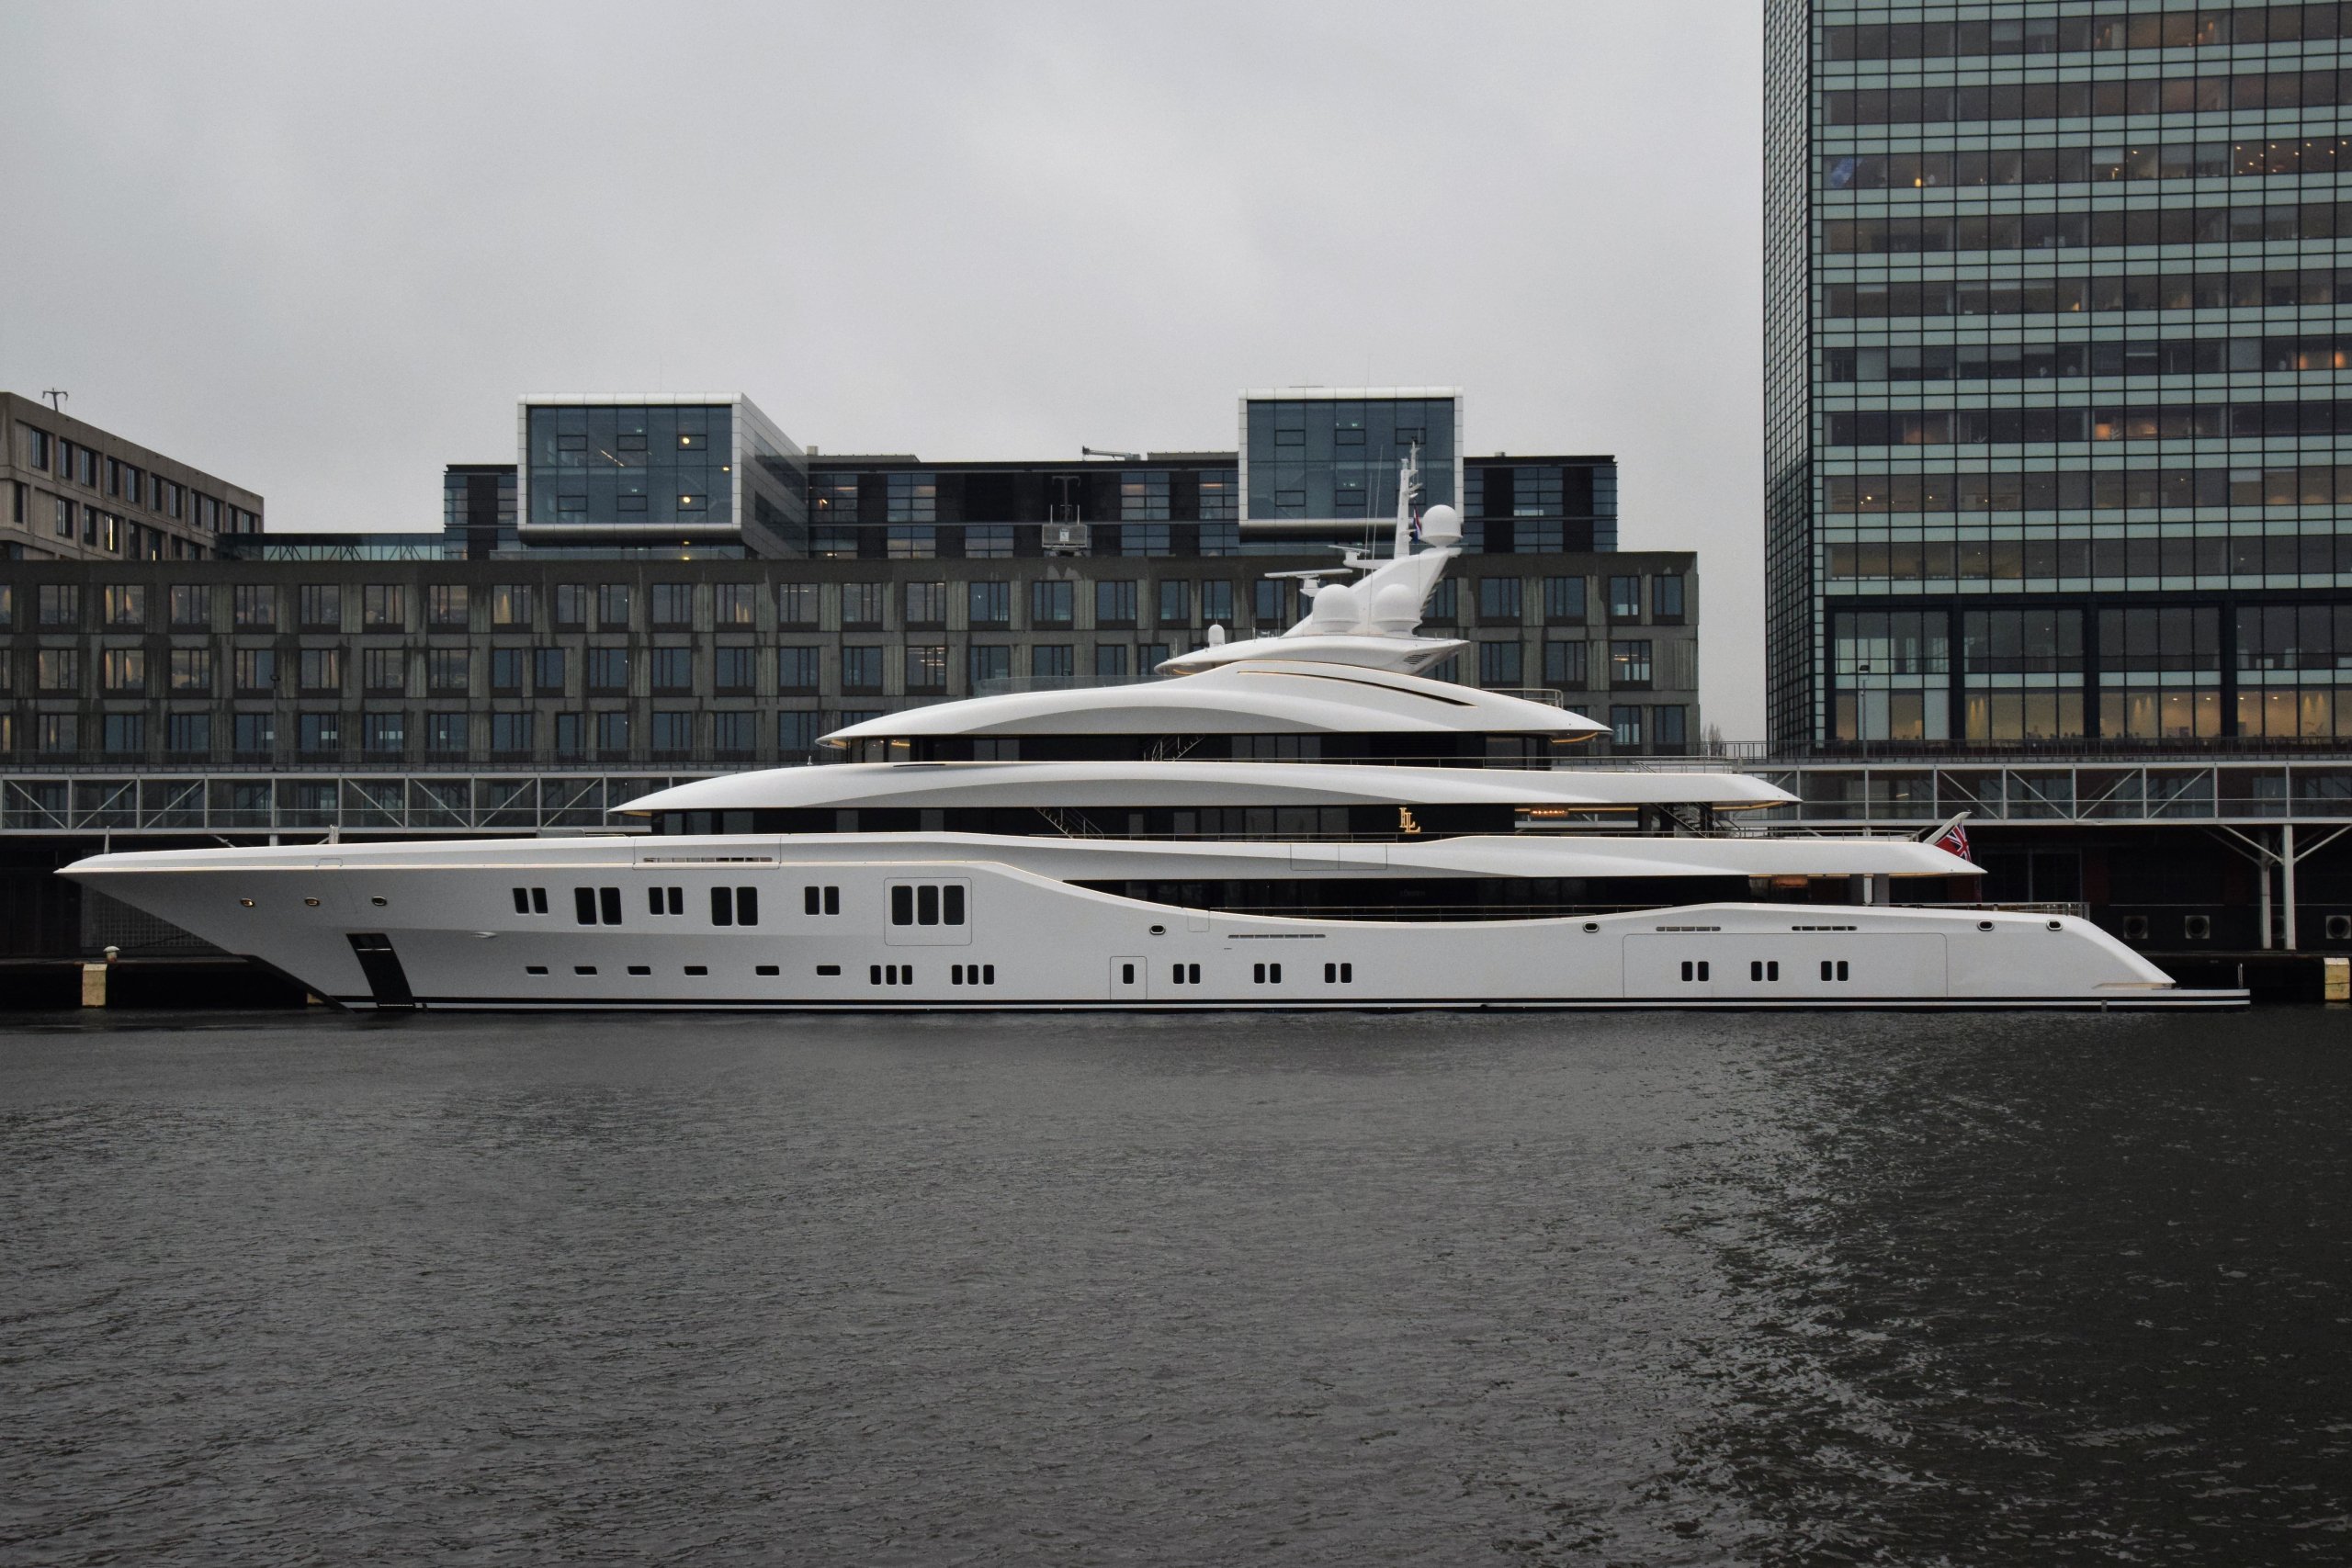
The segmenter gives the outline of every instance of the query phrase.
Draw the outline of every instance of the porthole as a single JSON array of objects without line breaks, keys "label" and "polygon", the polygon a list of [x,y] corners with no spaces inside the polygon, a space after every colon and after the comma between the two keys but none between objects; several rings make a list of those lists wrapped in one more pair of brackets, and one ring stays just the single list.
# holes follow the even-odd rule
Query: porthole
[{"label": "porthole", "polygon": [[2063,930],[2063,922],[2058,919],[2052,919],[2047,922],[2047,929],[2052,931],[2059,931]]},{"label": "porthole", "polygon": [[303,901],[306,907],[318,908],[321,904],[320,898],[314,897],[305,897]]},{"label": "porthole", "polygon": [[1600,928],[1597,922],[1586,922],[1583,926],[1583,931],[1588,933],[1593,933],[1598,931]]},{"label": "porthole", "polygon": [[244,897],[238,900],[241,907],[251,908],[255,907],[255,901],[249,897]]},{"label": "porthole", "polygon": [[1156,936],[1166,934],[1166,928],[1162,925],[1156,924],[1149,927],[1149,934]]},{"label": "porthole", "polygon": [[387,897],[380,896],[371,896],[370,900],[371,906],[378,908],[387,907],[389,901]]},{"label": "porthole", "polygon": [[1987,920],[1980,920],[1975,928],[1980,931],[1989,932],[1995,929],[1994,922]]}]

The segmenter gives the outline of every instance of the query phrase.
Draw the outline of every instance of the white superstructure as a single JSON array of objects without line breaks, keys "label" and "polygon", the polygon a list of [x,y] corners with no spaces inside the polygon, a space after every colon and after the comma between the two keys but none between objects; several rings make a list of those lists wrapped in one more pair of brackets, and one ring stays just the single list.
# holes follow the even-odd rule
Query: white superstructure
[{"label": "white superstructure", "polygon": [[1165,662],[1165,680],[1116,688],[989,696],[882,716],[826,738],[861,761],[712,778],[661,791],[622,808],[654,832],[575,839],[329,844],[104,854],[63,872],[353,1008],[989,1008],[2139,1007],[2241,1004],[2243,992],[2190,992],[2085,919],[1960,905],[1978,870],[1943,849],[1908,839],[1782,837],[1741,829],[1742,814],[1790,798],[1758,779],[1730,773],[1551,769],[1551,755],[1603,728],[1562,708],[1427,678],[1461,643],[1419,636],[1421,607],[1454,551],[1459,520],[1440,506],[1414,524],[1401,501],[1394,551],[1310,576],[1311,612],[1284,636],[1209,645]]}]

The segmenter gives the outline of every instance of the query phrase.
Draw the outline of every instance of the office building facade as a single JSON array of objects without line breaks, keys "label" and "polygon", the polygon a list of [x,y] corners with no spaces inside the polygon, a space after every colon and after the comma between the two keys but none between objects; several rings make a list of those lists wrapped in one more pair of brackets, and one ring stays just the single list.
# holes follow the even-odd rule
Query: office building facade
[{"label": "office building facade", "polygon": [[0,392],[0,560],[199,560],[213,558],[223,536],[257,532],[263,525],[263,496],[62,412],[61,409],[12,393]]},{"label": "office building facade", "polygon": [[1770,0],[1767,24],[1767,546],[1770,734],[1780,750],[2339,748],[2352,737],[2352,406],[2343,400],[2352,350],[2352,128],[2344,123],[2351,7],[2325,5],[2159,5],[2041,0],[1905,6],[1877,0]]}]

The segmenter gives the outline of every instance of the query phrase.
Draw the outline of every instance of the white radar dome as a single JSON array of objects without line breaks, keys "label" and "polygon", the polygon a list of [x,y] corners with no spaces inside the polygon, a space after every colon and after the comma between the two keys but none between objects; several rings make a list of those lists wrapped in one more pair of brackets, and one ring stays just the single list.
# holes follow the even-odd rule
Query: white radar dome
[{"label": "white radar dome", "polygon": [[1351,632],[1363,618],[1361,599],[1356,590],[1343,583],[1326,583],[1314,594],[1310,620],[1315,629],[1336,633]]},{"label": "white radar dome", "polygon": [[1440,504],[1426,510],[1420,520],[1420,530],[1423,539],[1433,544],[1443,545],[1458,542],[1462,534],[1460,514],[1453,506]]},{"label": "white radar dome", "polygon": [[1420,623],[1421,595],[1412,587],[1400,583],[1391,583],[1374,591],[1371,619],[1372,628],[1376,635],[1408,636]]}]

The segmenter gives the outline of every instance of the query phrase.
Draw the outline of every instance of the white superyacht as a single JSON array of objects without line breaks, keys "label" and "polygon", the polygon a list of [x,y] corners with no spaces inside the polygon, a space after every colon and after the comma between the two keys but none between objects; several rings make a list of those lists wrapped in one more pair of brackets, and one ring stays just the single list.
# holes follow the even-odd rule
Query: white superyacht
[{"label": "white superyacht", "polygon": [[1593,721],[1547,704],[1425,677],[1465,644],[1419,634],[1423,606],[1459,545],[1459,517],[1438,505],[1414,525],[1401,499],[1392,553],[1305,575],[1310,612],[1283,635],[1208,646],[1159,666],[1166,679],[1109,689],[1012,693],[911,709],[827,736],[858,761],[714,777],[660,791],[620,808],[652,827],[628,836],[255,847],[100,854],[62,873],[282,973],[346,1009],[619,1010],[1890,1008],[2132,1008],[2243,1005],[2244,991],[2189,991],[2090,922],[2068,915],[1896,901],[1898,888],[1962,897],[1979,869],[1939,846],[1909,839],[1771,834],[1740,828],[1740,814],[1791,801],[1786,792],[1740,773],[1554,768],[1555,750],[1603,732]]}]

